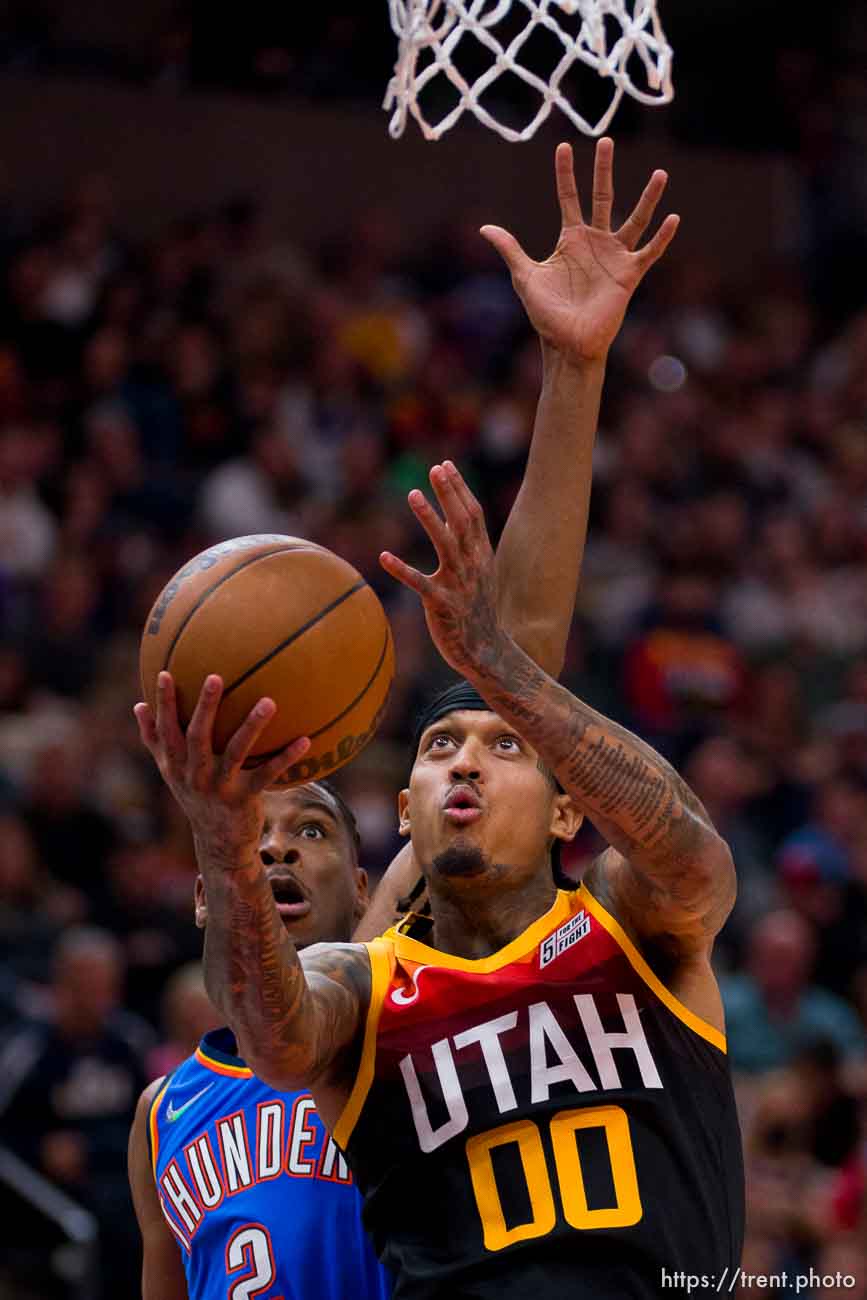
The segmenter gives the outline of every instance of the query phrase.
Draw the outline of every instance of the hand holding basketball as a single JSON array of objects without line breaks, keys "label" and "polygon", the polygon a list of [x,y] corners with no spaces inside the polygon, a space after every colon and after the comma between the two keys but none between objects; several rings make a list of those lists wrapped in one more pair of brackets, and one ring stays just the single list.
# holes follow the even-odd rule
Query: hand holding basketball
[{"label": "hand holding basketball", "polygon": [[387,551],[379,557],[383,568],[393,577],[421,597],[429,632],[441,656],[460,674],[477,666],[494,652],[502,629],[498,623],[496,565],[481,506],[452,462],[446,461],[430,470],[430,482],[443,513],[442,519],[420,490],[411,491],[407,501],[433,544],[440,564],[432,575],[424,575]]},{"label": "hand holding basketball", "polygon": [[649,268],[661,257],[676,233],[679,217],[668,215],[652,238],[639,249],[637,245],[649,226],[669,178],[663,170],[654,171],[632,213],[615,233],[610,226],[613,198],[613,141],[606,136],[597,143],[594,168],[591,224],[584,222],[576,185],[571,145],[559,144],[555,156],[556,183],[562,221],[561,233],[553,254],[541,264],[529,258],[513,235],[498,226],[486,225],[480,231],[506,261],[514,284],[532,324],[543,340],[576,362],[603,360],[620,327],[631,296]]},{"label": "hand holding basketball", "polygon": [[240,865],[246,853],[256,852],[262,826],[261,792],[304,756],[311,745],[306,737],[299,738],[268,761],[250,769],[243,766],[277,710],[272,699],[261,698],[218,755],[213,748],[214,728],[223,688],[222,679],[210,674],[205,680],[188,727],[183,732],[179,722],[174,683],[170,673],[161,672],[157,682],[156,714],[146,702],[136,704],[134,711],[142,741],[150,751],[166,783],[191,822],[195,838],[208,840],[211,861],[223,850],[227,867]]}]

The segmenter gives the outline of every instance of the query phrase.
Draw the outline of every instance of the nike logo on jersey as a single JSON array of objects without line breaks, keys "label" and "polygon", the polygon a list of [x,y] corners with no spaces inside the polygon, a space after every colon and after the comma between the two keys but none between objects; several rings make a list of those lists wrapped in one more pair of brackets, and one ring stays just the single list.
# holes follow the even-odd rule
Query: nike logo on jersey
[{"label": "nike logo on jersey", "polygon": [[169,1122],[173,1122],[177,1120],[214,1085],[212,1083],[207,1085],[181,1106],[177,1108],[174,1107],[173,1101],[170,1097],[166,1111],[166,1118]]},{"label": "nike logo on jersey", "polygon": [[393,1003],[401,1006],[413,1004],[418,999],[420,990],[418,984],[421,973],[429,967],[423,965],[417,968],[412,977],[412,991],[397,989],[392,992],[391,999]]}]

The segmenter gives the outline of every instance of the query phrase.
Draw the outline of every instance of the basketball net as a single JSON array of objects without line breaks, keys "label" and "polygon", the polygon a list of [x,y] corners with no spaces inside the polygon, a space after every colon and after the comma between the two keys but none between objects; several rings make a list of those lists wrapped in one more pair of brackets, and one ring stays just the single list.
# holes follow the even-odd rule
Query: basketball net
[{"label": "basketball net", "polygon": [[[396,139],[404,132],[408,113],[415,117],[426,139],[437,140],[467,111],[509,141],[527,141],[556,105],[581,132],[597,136],[606,130],[625,92],[647,106],[666,103],[673,98],[671,71],[672,52],[658,18],[655,0],[389,0],[392,27],[399,40],[398,60],[384,100],[384,109],[392,112],[388,131]],[[519,130],[498,119],[480,99],[504,71],[514,74],[539,95],[540,102],[528,124]],[[562,81],[577,62],[587,65],[612,83],[612,97],[606,111],[594,124],[585,119],[571,101]],[[520,61],[524,45],[540,28],[557,39],[558,59],[547,80]],[[428,120],[418,100],[422,92],[437,77],[447,78],[459,100],[434,123]],[[472,38],[491,56],[488,69],[469,81],[452,60],[463,38]],[[501,40],[495,29],[513,10],[526,9],[526,22],[517,34]],[[563,26],[562,16],[580,17],[579,34]],[[642,84],[635,85],[630,67]]]}]

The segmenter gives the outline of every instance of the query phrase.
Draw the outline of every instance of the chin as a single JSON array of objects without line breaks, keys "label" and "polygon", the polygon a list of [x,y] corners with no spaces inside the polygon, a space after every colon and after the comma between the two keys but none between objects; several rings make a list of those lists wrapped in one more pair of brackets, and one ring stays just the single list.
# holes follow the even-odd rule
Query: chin
[{"label": "chin", "polygon": [[487,873],[491,865],[490,861],[478,846],[471,843],[458,841],[437,855],[432,862],[432,867],[439,875],[449,878],[461,878],[476,877]]}]

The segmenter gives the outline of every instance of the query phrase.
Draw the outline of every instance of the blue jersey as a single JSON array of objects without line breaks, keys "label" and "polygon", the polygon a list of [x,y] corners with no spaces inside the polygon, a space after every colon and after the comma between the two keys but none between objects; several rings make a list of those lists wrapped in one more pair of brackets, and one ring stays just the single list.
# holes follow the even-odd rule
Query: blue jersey
[{"label": "blue jersey", "polygon": [[328,1134],[308,1093],[278,1093],[257,1079],[235,1052],[235,1040],[228,1029],[205,1034],[198,1049],[169,1076],[150,1109],[148,1132],[154,1174],[162,1211],[182,1251],[190,1300],[384,1300],[391,1294],[390,1276],[377,1261],[361,1222],[361,1201],[342,1154]]}]

